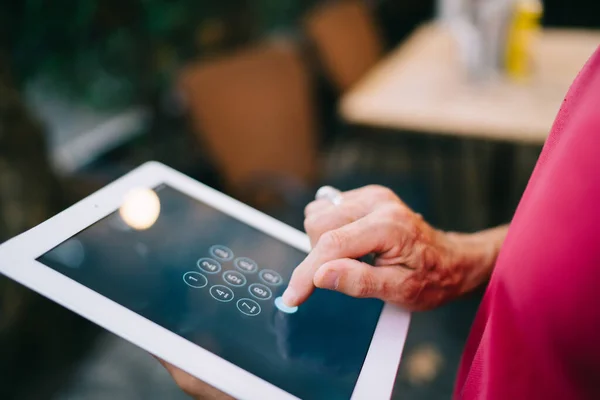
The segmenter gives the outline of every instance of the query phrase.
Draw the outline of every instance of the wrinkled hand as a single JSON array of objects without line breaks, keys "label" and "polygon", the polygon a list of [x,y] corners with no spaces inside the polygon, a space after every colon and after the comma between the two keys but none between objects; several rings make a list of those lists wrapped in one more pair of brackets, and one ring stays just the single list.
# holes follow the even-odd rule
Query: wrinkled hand
[{"label": "wrinkled hand", "polygon": [[[284,296],[284,301],[291,306],[299,305],[309,297],[315,287],[339,291],[351,296],[378,298],[404,307],[411,310],[424,310],[436,307],[476,287],[489,276],[495,255],[495,249],[467,235],[442,232],[433,228],[425,222],[421,216],[410,209],[390,190],[379,186],[370,186],[343,193],[341,202],[338,206],[327,200],[316,200],[307,206],[305,212],[305,227],[314,249],[295,270]],[[355,259],[375,253],[375,267]]]},{"label": "wrinkled hand", "polygon": [[161,359],[157,358],[158,361],[162,364],[172,377],[177,385],[187,394],[193,398],[199,400],[233,400],[233,398],[182,370],[172,365]]}]

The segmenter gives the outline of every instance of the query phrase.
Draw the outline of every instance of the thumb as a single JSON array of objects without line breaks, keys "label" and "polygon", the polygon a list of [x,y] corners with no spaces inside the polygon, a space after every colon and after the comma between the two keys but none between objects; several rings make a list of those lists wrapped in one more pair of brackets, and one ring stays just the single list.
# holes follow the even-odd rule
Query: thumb
[{"label": "thumb", "polygon": [[412,271],[395,266],[383,266],[375,267],[365,263],[352,259],[346,258],[344,259],[339,259],[325,263],[318,269],[314,276],[313,282],[316,287],[324,289],[334,290],[353,297],[362,298],[378,298],[385,301],[389,301],[398,297],[399,291],[403,283]]}]

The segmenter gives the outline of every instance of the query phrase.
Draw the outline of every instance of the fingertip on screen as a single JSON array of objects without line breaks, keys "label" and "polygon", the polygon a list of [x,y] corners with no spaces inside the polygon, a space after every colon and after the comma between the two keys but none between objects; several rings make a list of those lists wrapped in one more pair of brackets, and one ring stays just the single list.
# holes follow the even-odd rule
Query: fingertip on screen
[{"label": "fingertip on screen", "polygon": [[292,314],[296,312],[297,312],[298,308],[297,306],[293,307],[291,307],[285,304],[282,297],[277,297],[275,300],[275,306],[281,311],[288,314]]}]

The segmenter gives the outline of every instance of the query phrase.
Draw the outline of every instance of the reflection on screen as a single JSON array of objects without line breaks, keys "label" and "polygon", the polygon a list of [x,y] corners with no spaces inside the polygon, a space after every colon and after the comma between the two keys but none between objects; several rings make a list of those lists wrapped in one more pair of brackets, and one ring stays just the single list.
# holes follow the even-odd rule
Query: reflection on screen
[{"label": "reflection on screen", "polygon": [[305,254],[235,219],[165,185],[161,185],[155,190],[133,192],[120,209],[40,257],[39,261],[190,341],[296,396],[309,399],[344,399],[350,397],[365,358],[382,306],[381,302],[374,300],[358,300],[336,293],[319,290],[293,314],[283,313],[275,307],[275,299],[282,294],[294,267],[301,262]]}]

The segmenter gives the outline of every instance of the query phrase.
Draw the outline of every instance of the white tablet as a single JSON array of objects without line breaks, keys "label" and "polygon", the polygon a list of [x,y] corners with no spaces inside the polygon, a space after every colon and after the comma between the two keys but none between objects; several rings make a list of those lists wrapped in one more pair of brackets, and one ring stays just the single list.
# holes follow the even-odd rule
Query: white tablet
[{"label": "white tablet", "polygon": [[304,234],[186,176],[158,163],[148,163],[40,225],[0,246],[0,272],[236,398],[249,399],[381,399],[390,397],[409,322],[409,313],[374,299],[354,299],[338,293],[319,290],[295,311],[276,306],[294,268],[302,261],[309,249],[309,241]]}]

